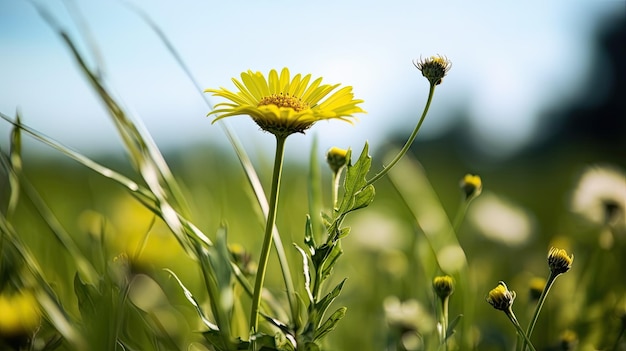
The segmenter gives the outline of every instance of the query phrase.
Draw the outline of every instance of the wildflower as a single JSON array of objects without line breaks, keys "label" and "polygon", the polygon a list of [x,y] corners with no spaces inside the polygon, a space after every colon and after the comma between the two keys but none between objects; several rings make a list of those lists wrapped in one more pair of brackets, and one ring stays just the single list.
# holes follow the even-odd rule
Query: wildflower
[{"label": "wildflower", "polygon": [[438,276],[433,279],[433,287],[435,292],[439,298],[444,299],[450,296],[454,291],[454,282],[451,276],[446,275],[444,276]]},{"label": "wildflower", "polygon": [[534,300],[538,300],[540,297],[544,289],[546,284],[546,280],[543,278],[537,277],[530,279],[529,286],[529,294],[531,299]]},{"label": "wildflower", "polygon": [[327,162],[333,173],[338,173],[347,163],[347,156],[348,150],[342,149],[337,147],[333,147],[328,150],[326,157]]},{"label": "wildflower", "polygon": [[241,82],[233,78],[234,83],[239,90],[234,92],[224,88],[216,89],[206,89],[205,92],[231,100],[228,102],[218,103],[215,110],[211,111],[208,115],[217,115],[213,122],[223,118],[236,115],[248,115],[258,124],[260,128],[277,136],[284,138],[293,133],[302,133],[320,120],[337,119],[351,123],[355,118],[352,114],[366,112],[358,106],[363,100],[354,100],[351,86],[347,86],[333,92],[339,85],[321,84],[322,78],[318,78],[309,84],[311,77],[310,73],[303,77],[300,73],[291,78],[288,68],[283,68],[279,76],[276,70],[271,70],[267,78],[260,72],[253,72],[249,70],[241,74]]},{"label": "wildflower", "polygon": [[477,199],[473,204],[473,208],[468,214],[468,220],[477,231],[483,236],[488,239],[510,247],[518,247],[525,244],[531,237],[535,228],[535,223],[532,215],[529,211],[517,204],[505,198],[490,192],[486,192]]},{"label": "wildflower", "polygon": [[549,250],[548,257],[548,264],[552,273],[556,275],[560,274],[565,273],[570,269],[575,255],[568,256],[566,250],[562,249],[558,249],[553,247]]},{"label": "wildflower", "polygon": [[465,196],[466,202],[480,195],[482,191],[482,182],[480,176],[470,174],[466,174],[460,182],[460,186]]},{"label": "wildflower", "polygon": [[451,62],[444,56],[439,55],[435,56],[432,56],[424,60],[420,59],[413,62],[416,67],[421,71],[423,76],[427,78],[432,85],[439,85],[442,81],[445,76],[451,68]]},{"label": "wildflower", "polygon": [[37,301],[34,295],[31,291],[23,291],[12,294],[4,293],[0,293],[0,339],[3,337],[19,337],[28,335],[32,333],[39,327],[41,320],[41,312]]},{"label": "wildflower", "polygon": [[228,249],[231,256],[234,261],[244,274],[250,276],[255,274],[257,270],[257,266],[251,254],[240,244],[235,244],[228,245]]},{"label": "wildflower", "polygon": [[577,334],[573,331],[568,329],[561,333],[560,338],[560,349],[558,350],[569,351],[574,350],[577,348],[578,344],[578,338]]},{"label": "wildflower", "polygon": [[499,310],[506,311],[510,310],[516,295],[515,291],[509,291],[506,285],[503,281],[500,281],[497,287],[491,290],[485,300],[495,308]]},{"label": "wildflower", "polygon": [[571,200],[571,210],[589,221],[601,225],[609,225],[615,227],[626,228],[626,175],[623,171],[613,167],[607,166],[591,166],[584,170],[578,181],[576,188],[573,192]]},{"label": "wildflower", "polygon": [[421,333],[427,334],[433,330],[435,325],[435,321],[426,308],[420,304],[417,300],[412,299],[401,301],[395,296],[388,296],[383,302],[385,317],[387,322],[390,327],[405,331],[418,331]]}]

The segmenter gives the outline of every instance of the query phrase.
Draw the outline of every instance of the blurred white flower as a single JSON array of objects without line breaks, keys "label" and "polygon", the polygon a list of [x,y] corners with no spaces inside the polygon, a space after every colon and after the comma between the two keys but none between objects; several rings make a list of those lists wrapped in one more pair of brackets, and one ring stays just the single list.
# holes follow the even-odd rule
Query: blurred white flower
[{"label": "blurred white flower", "polygon": [[406,330],[418,331],[422,334],[427,334],[433,331],[435,327],[435,321],[432,315],[415,299],[400,301],[398,297],[394,296],[388,296],[383,303],[385,313],[385,317],[390,327],[394,327]]},{"label": "blurred white flower", "polygon": [[392,217],[379,213],[374,212],[366,215],[359,215],[355,216],[351,225],[352,228],[350,234],[355,238],[356,244],[367,250],[376,251],[386,251],[396,249],[402,247],[406,238],[410,237],[410,233],[406,233],[407,229],[403,227],[401,223]]},{"label": "blurred white flower", "polygon": [[468,218],[471,224],[477,229],[480,234],[489,239],[510,246],[518,246],[524,244],[530,237],[534,229],[534,222],[528,211],[517,205],[492,193],[488,192],[477,198],[468,212]]},{"label": "blurred white flower", "polygon": [[615,228],[626,228],[626,175],[623,171],[611,166],[604,166],[594,165],[586,168],[582,173],[572,194],[570,206],[572,211],[587,220],[595,224],[602,225],[608,225]]}]

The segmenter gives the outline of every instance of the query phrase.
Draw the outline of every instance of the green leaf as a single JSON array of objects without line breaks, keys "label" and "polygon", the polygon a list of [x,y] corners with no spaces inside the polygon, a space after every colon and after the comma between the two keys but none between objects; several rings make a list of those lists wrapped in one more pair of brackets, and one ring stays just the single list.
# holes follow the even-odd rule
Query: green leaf
[{"label": "green leaf", "polygon": [[77,298],[79,310],[84,320],[92,320],[97,314],[97,296],[100,295],[99,291],[93,286],[89,284],[85,284],[80,278],[79,273],[76,273],[74,277],[74,292]]},{"label": "green leaf", "polygon": [[457,316],[449,323],[446,333],[446,340],[450,337],[455,333],[455,330],[454,329],[464,315],[461,314]]},{"label": "green leaf", "polygon": [[311,255],[315,255],[315,245],[316,247],[315,239],[313,233],[313,229],[312,225],[311,218],[308,214],[306,217],[305,232],[304,239],[304,243]]},{"label": "green leaf", "polygon": [[7,218],[11,218],[17,206],[19,200],[20,188],[19,176],[21,173],[22,168],[21,149],[21,121],[19,113],[16,116],[15,125],[11,132],[10,158],[9,181],[11,191],[7,209]]},{"label": "green leaf", "polygon": [[354,211],[363,208],[367,207],[373,201],[375,193],[374,185],[368,185],[360,191],[356,193],[354,197],[354,201],[350,210],[348,211]]},{"label": "green leaf", "polygon": [[309,260],[304,250],[294,243],[295,247],[301,255],[302,257],[303,272],[305,289],[306,290],[310,305],[314,303],[314,298],[311,289],[311,279],[309,267]]},{"label": "green leaf", "polygon": [[208,343],[212,345],[218,351],[227,351],[232,350],[226,345],[225,345],[223,337],[220,331],[216,330],[209,330],[201,333],[204,336]]},{"label": "green leaf", "polygon": [[371,166],[371,158],[368,154],[368,144],[366,143],[359,158],[353,166],[350,161],[347,166],[346,175],[344,181],[344,195],[338,211],[341,215],[355,209],[355,206],[362,205],[363,200],[358,203],[356,201],[357,193],[361,191],[365,186],[366,182],[366,176]]},{"label": "green leaf", "polygon": [[350,227],[343,227],[345,228],[341,228],[341,231],[340,229],[338,239],[340,239],[346,236],[350,233],[351,229]]},{"label": "green leaf", "polygon": [[194,297],[190,290],[186,287],[173,271],[169,270],[171,269],[164,268],[164,271],[168,272],[177,282],[183,291],[185,297],[191,304],[195,309],[200,318],[204,325],[211,331],[219,331],[219,327],[208,320],[203,311],[200,305]]},{"label": "green leaf", "polygon": [[322,338],[331,331],[335,329],[337,323],[345,316],[347,308],[345,307],[340,307],[317,329],[315,333],[314,340],[318,340]]},{"label": "green leaf", "polygon": [[331,273],[334,266],[338,259],[343,253],[340,242],[338,241],[334,241],[336,242],[332,245],[328,254],[324,259],[321,268],[321,277],[324,281]]},{"label": "green leaf", "polygon": [[344,278],[337,286],[323,298],[318,302],[314,306],[314,310],[312,318],[311,316],[311,321],[316,327],[320,322],[329,306],[331,305],[334,300],[338,297],[341,292],[346,279]]}]

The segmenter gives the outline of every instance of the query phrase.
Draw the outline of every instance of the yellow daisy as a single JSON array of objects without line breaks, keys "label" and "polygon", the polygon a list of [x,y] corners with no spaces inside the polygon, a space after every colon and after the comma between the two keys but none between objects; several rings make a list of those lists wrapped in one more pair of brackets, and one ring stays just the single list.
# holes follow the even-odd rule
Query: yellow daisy
[{"label": "yellow daisy", "polygon": [[298,74],[291,78],[288,68],[283,68],[279,75],[276,70],[271,70],[267,78],[260,72],[253,72],[249,70],[241,74],[241,80],[232,79],[238,90],[234,92],[224,88],[216,89],[208,89],[204,91],[231,101],[216,104],[214,109],[208,115],[217,115],[213,122],[223,118],[236,115],[248,115],[264,130],[274,134],[278,137],[284,137],[297,132],[302,133],[319,120],[338,119],[351,123],[356,119],[353,114],[366,112],[357,105],[364,101],[355,99],[350,85],[337,90],[340,84],[331,85],[321,84],[322,78],[318,78],[311,82],[311,75],[302,76]]}]

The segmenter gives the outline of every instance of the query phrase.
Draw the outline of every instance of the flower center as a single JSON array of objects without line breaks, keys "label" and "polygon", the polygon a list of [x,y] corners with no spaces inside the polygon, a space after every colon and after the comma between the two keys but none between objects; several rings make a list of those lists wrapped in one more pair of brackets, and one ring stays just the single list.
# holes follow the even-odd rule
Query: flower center
[{"label": "flower center", "polygon": [[304,102],[299,98],[288,94],[278,93],[280,94],[273,94],[269,96],[263,97],[260,101],[257,106],[263,106],[273,104],[279,107],[286,107],[291,108],[297,112],[304,110],[309,109],[308,103]]}]

